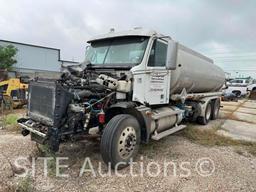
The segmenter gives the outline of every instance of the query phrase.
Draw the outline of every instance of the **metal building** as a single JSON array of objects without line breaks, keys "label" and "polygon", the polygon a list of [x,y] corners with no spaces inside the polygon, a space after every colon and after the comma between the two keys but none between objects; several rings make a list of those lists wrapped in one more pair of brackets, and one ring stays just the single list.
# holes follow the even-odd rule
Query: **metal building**
[{"label": "metal building", "polygon": [[17,62],[14,66],[14,70],[21,75],[26,75],[31,77],[42,76],[48,78],[57,77],[60,73],[60,69],[62,64],[76,64],[77,62],[61,60],[60,55],[60,49],[53,48],[41,46],[22,43],[4,40],[0,40],[0,46],[4,46],[11,45],[15,46],[18,50],[16,58]]}]

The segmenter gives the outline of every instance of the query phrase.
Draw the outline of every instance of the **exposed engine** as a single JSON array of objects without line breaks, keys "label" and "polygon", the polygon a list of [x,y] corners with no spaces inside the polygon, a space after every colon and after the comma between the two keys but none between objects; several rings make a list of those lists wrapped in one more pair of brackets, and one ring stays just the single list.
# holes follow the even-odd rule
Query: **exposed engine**
[{"label": "exposed engine", "polygon": [[[38,78],[31,82],[29,88],[29,94],[28,115],[29,119],[20,119],[19,121],[24,126],[28,126],[32,128],[30,132],[33,139],[39,142],[44,143],[47,139],[54,151],[58,150],[59,142],[64,138],[71,137],[81,132],[88,133],[90,128],[98,126],[100,132],[104,125],[106,120],[105,113],[111,105],[121,100],[125,101],[130,98],[131,86],[131,79],[125,74],[119,77],[110,73],[106,73],[102,74],[92,69],[84,69],[80,66],[67,66],[63,71],[59,80],[41,79]],[[40,132],[45,139],[38,138],[38,132]],[[23,135],[27,135],[29,131],[23,131]],[[33,131],[38,131],[37,134],[33,134]]]}]

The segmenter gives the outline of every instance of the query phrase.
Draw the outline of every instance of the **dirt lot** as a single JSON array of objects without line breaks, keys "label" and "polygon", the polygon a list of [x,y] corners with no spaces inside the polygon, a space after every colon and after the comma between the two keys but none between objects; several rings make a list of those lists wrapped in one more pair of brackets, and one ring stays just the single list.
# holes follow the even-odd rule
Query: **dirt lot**
[{"label": "dirt lot", "polygon": [[[111,176],[108,176],[107,166],[101,163],[101,159],[98,141],[69,143],[62,145],[59,153],[54,156],[41,147],[41,152],[37,149],[35,143],[31,142],[29,137],[23,137],[14,130],[9,128],[0,130],[0,174],[0,191],[13,191],[18,188],[21,191],[256,191],[256,152],[254,143],[247,143],[235,141],[220,135],[223,134],[230,134],[229,124],[225,128],[226,119],[242,122],[249,123],[255,127],[254,122],[248,122],[248,119],[237,119],[234,114],[243,112],[238,108],[244,105],[251,107],[252,105],[244,102],[243,104],[228,110],[230,103],[224,103],[224,107],[221,115],[222,119],[212,121],[208,126],[200,126],[192,124],[188,124],[188,128],[176,134],[157,142],[152,142],[148,145],[142,145],[139,153],[131,172],[131,168],[127,168],[120,171],[118,176],[114,171],[110,172]],[[44,178],[43,171],[43,161],[38,158],[43,156],[58,157],[66,157],[67,159],[61,161],[61,165],[69,165],[61,170],[61,174],[66,174],[68,177],[55,177],[55,169],[56,161],[52,160],[48,161],[48,176]],[[25,157],[27,160],[22,159],[20,164],[24,165],[31,170],[33,160],[35,160],[35,174],[22,178],[14,174],[19,174],[25,171],[14,165],[14,161],[19,157]],[[91,165],[95,171],[96,176],[91,172],[86,172],[80,176],[79,175],[85,161],[89,156],[91,164],[87,163],[85,169],[88,171]],[[165,162],[173,162],[168,168],[165,173]],[[211,159],[205,164],[200,164],[204,158]],[[22,112],[19,111],[18,115],[21,116]],[[255,120],[256,116],[250,118]],[[149,173],[147,167],[151,168]],[[157,166],[159,166],[159,175]]]}]

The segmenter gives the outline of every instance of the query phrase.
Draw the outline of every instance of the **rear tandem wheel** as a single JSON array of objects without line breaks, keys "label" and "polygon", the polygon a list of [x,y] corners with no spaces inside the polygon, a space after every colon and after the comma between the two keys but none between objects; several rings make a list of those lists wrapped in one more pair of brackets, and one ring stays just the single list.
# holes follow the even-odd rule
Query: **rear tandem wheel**
[{"label": "rear tandem wheel", "polygon": [[210,100],[207,104],[205,111],[205,112],[204,116],[199,116],[197,119],[198,123],[202,125],[204,125],[208,124],[209,120],[210,121],[212,114],[212,103]]}]

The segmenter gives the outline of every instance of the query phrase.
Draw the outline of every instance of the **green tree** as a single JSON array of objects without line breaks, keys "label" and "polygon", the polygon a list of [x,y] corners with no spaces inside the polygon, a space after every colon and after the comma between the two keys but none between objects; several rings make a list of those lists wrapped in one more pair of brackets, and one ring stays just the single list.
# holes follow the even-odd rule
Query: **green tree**
[{"label": "green tree", "polygon": [[15,58],[15,57],[17,53],[18,49],[12,45],[6,45],[8,46],[3,47],[5,46],[0,46],[0,69],[4,69],[11,70],[13,65],[18,62],[17,61]]}]

